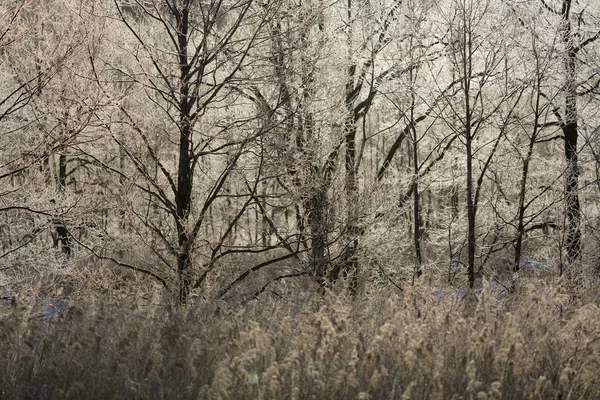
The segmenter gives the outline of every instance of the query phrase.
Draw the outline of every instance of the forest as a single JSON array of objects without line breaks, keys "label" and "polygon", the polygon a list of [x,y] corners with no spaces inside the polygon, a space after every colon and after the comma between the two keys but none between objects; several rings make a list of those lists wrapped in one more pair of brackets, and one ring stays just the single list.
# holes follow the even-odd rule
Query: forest
[{"label": "forest", "polygon": [[383,399],[587,399],[600,397],[600,147],[600,1],[589,0],[1,0],[0,9],[0,398]]}]

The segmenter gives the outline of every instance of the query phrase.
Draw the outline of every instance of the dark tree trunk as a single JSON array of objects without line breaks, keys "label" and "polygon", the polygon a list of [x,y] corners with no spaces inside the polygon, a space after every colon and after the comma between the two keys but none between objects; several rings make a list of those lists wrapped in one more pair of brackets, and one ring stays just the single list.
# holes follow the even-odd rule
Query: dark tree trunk
[{"label": "dark tree trunk", "polygon": [[59,188],[62,188],[66,187],[67,167],[67,156],[64,154],[60,154],[59,157],[59,167],[58,180]]},{"label": "dark tree trunk", "polygon": [[581,234],[580,227],[581,209],[578,192],[578,180],[579,176],[577,144],[578,140],[578,117],[576,99],[576,51],[573,40],[573,35],[570,20],[570,14],[571,0],[564,0],[561,13],[563,22],[562,40],[566,48],[565,71],[566,75],[565,120],[562,129],[565,141],[564,152],[567,163],[567,172],[565,192],[565,205],[567,221],[567,236],[566,240],[567,254],[567,259],[571,263],[579,259],[581,251]]},{"label": "dark tree trunk", "polygon": [[418,184],[418,180],[415,178],[413,185],[413,215],[414,225],[413,223],[414,233],[413,237],[414,241],[415,255],[416,266],[415,264],[415,274],[417,277],[421,275],[422,255],[421,248],[422,226],[422,222],[420,206],[420,197]]},{"label": "dark tree trunk", "polygon": [[[68,257],[70,257],[72,253],[72,242],[69,235],[69,232],[62,219],[53,219],[52,224],[54,231],[52,234],[53,240],[53,245],[56,249],[60,246],[62,252]],[[67,156],[63,154],[59,154],[59,164],[57,182],[58,180],[58,190],[61,191],[66,188],[67,166]]]},{"label": "dark tree trunk", "polygon": [[[419,188],[420,162],[419,164],[419,139],[417,134],[414,111],[415,111],[415,94],[411,88],[410,128],[411,134],[412,154],[410,154],[409,161],[412,157],[413,171],[413,186],[412,190],[413,194],[413,226],[414,232],[413,236],[415,253],[415,264],[413,278],[413,284],[415,277],[419,277],[422,273],[421,269],[422,265],[421,236],[422,238],[422,220],[420,203],[421,203]],[[413,69],[409,73],[412,88],[415,80]],[[413,44],[411,38],[411,48]]]},{"label": "dark tree trunk", "polygon": [[518,271],[520,267],[520,263],[522,252],[522,244],[525,231],[525,214],[527,207],[525,202],[526,198],[526,187],[529,171],[529,167],[538,133],[540,113],[540,99],[541,95],[540,91],[541,87],[541,77],[538,76],[535,88],[536,92],[535,115],[532,135],[529,139],[528,150],[523,162],[521,179],[520,184],[517,223],[517,234],[515,242],[515,249],[513,269],[514,273]]},{"label": "dark tree trunk", "polygon": [[470,288],[473,288],[475,279],[475,264],[476,242],[475,227],[476,229],[476,216],[477,206],[475,202],[475,194],[473,178],[473,168],[472,164],[473,158],[473,151],[472,146],[473,142],[472,121],[472,113],[470,97],[471,93],[470,88],[472,71],[471,58],[472,54],[471,41],[471,33],[465,25],[463,35],[463,80],[463,88],[465,107],[464,133],[465,137],[466,153],[466,191],[467,213],[468,224],[467,249],[468,256],[467,261],[467,273]]},{"label": "dark tree trunk", "polygon": [[449,200],[451,211],[451,215],[453,218],[457,218],[459,213],[459,190],[456,184],[454,183],[453,183],[450,190],[450,202]]},{"label": "dark tree trunk", "polygon": [[525,231],[525,220],[524,222],[526,207],[525,203],[526,189],[526,184],[528,176],[529,164],[533,150],[533,145],[535,141],[535,134],[530,140],[527,155],[523,162],[521,182],[520,183],[519,202],[517,220],[517,234],[515,242],[515,248],[513,270],[515,272],[519,271],[522,251],[522,244]]},{"label": "dark tree trunk", "polygon": [[[352,113],[346,126],[346,155],[345,159],[346,177],[347,222],[346,220],[348,241],[342,257],[342,264],[343,272],[349,275],[351,279],[350,284],[350,289],[354,294],[356,291],[358,268],[358,262],[356,253],[358,248],[360,231],[358,224],[358,188],[356,180],[356,134],[357,130],[356,123]],[[339,271],[332,278],[335,282],[339,277]],[[353,112],[351,108],[346,111]]]},{"label": "dark tree trunk", "polygon": [[524,216],[526,208],[524,203],[525,201],[526,188],[525,186],[528,173],[529,156],[524,162],[523,166],[522,175],[520,186],[519,202],[517,220],[517,234],[515,242],[515,249],[514,256],[513,271],[516,272],[519,270],[522,251],[522,245],[524,233]]},{"label": "dark tree trunk", "polygon": [[313,269],[315,278],[320,287],[324,289],[328,284],[327,252],[328,210],[327,194],[323,187],[317,187],[307,200],[305,205],[308,216],[308,224],[310,228],[311,236],[311,240],[310,263]]},{"label": "dark tree trunk", "polygon": [[[468,279],[470,288],[473,288],[475,277],[475,264],[476,242],[475,230],[476,214],[476,207],[473,196],[473,180],[472,176],[473,172],[472,163],[472,141],[470,128],[467,128],[466,138],[467,156],[467,191],[466,189],[467,205],[468,230],[467,247],[468,254],[467,271]],[[469,126],[470,120],[469,122],[467,117],[467,126]]]},{"label": "dark tree trunk", "polygon": [[193,174],[192,170],[191,137],[192,133],[191,118],[190,75],[191,67],[188,60],[188,49],[189,9],[188,3],[186,0],[181,10],[176,16],[177,23],[178,58],[180,71],[179,126],[180,135],[176,203],[176,223],[178,239],[179,252],[177,256],[177,269],[179,281],[179,303],[185,303],[191,282],[187,269],[189,268],[191,253],[190,238],[187,227],[191,205],[192,183]]},{"label": "dark tree trunk", "polygon": [[62,253],[64,253],[68,257],[70,257],[72,253],[72,243],[69,232],[63,221],[59,219],[55,219],[51,221],[55,231],[52,235],[54,248],[56,248],[60,245]]},{"label": "dark tree trunk", "polygon": [[344,128],[345,144],[345,187],[347,208],[346,221],[346,246],[342,253],[341,262],[332,272],[331,280],[336,281],[343,272],[351,277],[350,288],[352,292],[356,293],[356,283],[358,264],[356,256],[359,238],[358,215],[357,209],[358,189],[356,178],[357,161],[356,156],[356,144],[357,124],[355,108],[355,104],[360,88],[355,86],[357,65],[352,62],[353,52],[352,38],[353,30],[352,0],[347,0],[347,8],[346,6],[348,28],[347,37],[347,55],[349,64],[347,68],[345,90],[346,120]]}]

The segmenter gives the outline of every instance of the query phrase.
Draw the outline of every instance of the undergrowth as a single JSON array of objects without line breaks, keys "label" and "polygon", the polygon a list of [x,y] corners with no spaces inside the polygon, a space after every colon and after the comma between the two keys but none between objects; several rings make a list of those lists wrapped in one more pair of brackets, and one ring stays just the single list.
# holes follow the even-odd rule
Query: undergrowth
[{"label": "undergrowth", "polygon": [[176,311],[136,297],[82,297],[70,300],[67,311],[50,319],[38,316],[35,303],[13,302],[0,319],[0,399],[36,398],[41,399],[408,399],[600,399],[600,308],[591,300],[565,293],[562,283],[545,284],[527,284],[498,300],[484,292],[457,299],[451,292],[433,297],[432,288],[418,285],[401,292],[381,288],[353,299],[342,295],[309,293],[280,299],[267,297],[236,306],[215,300],[197,299],[194,303]]}]

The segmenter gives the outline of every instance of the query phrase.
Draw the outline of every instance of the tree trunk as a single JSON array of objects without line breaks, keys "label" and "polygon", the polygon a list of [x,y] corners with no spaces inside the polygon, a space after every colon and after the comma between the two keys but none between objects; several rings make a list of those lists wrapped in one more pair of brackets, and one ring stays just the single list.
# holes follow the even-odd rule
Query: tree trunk
[{"label": "tree trunk", "polygon": [[[347,219],[346,223],[348,240],[342,259],[342,264],[343,272],[351,276],[350,289],[354,294],[356,290],[358,267],[358,261],[356,255],[359,240],[360,230],[358,224],[358,188],[356,180],[356,131],[357,133],[356,121],[351,113],[346,128],[346,155],[345,159],[346,173],[346,183]],[[341,271],[336,271],[332,279],[334,281],[338,279]],[[353,113],[351,108],[347,111]]]},{"label": "tree trunk", "polygon": [[[476,205],[474,204],[473,191],[473,181],[472,176],[473,172],[472,165],[472,139],[470,135],[470,128],[467,128],[466,138],[467,148],[466,156],[467,160],[467,188],[466,192],[467,202],[468,233],[467,244],[468,255],[467,270],[468,279],[470,288],[473,288],[475,277],[475,263],[476,241],[475,231],[476,211]],[[467,126],[471,125],[470,124],[469,118],[467,118]]]},{"label": "tree trunk", "polygon": [[179,128],[180,134],[176,203],[176,221],[179,251],[177,257],[177,270],[179,281],[179,303],[185,303],[191,282],[187,269],[190,263],[191,253],[191,246],[188,228],[188,222],[191,205],[192,183],[193,173],[192,168],[191,139],[192,131],[191,120],[190,71],[191,67],[188,60],[188,48],[189,10],[188,1],[185,1],[180,12],[177,16],[177,32],[179,67],[180,71]]},{"label": "tree trunk", "polygon": [[566,242],[568,263],[572,263],[580,258],[581,248],[581,235],[580,226],[581,208],[578,193],[578,179],[579,175],[577,146],[578,138],[578,119],[576,99],[576,52],[573,41],[573,35],[570,20],[570,14],[571,0],[564,0],[561,13],[563,26],[562,39],[566,49],[565,68],[566,78],[565,93],[565,119],[562,129],[565,141],[564,152],[567,165],[567,172],[565,192],[565,205],[567,221],[567,238]]},{"label": "tree trunk", "polygon": [[345,171],[346,175],[345,188],[347,208],[346,221],[346,246],[342,253],[341,264],[332,271],[331,281],[336,281],[342,272],[351,276],[350,289],[355,294],[358,264],[356,256],[358,245],[359,228],[357,223],[358,215],[357,209],[358,193],[358,188],[356,180],[356,170],[357,166],[356,155],[356,144],[357,124],[355,112],[355,102],[359,89],[355,88],[356,70],[356,64],[352,62],[353,54],[353,47],[352,42],[353,30],[352,0],[348,0],[346,9],[348,22],[347,43],[347,59],[348,63],[345,90],[346,120],[344,128],[345,140]]},{"label": "tree trunk", "polygon": [[535,134],[531,139],[529,144],[527,156],[523,161],[522,174],[520,185],[519,199],[517,221],[517,234],[515,242],[515,248],[513,270],[515,272],[519,271],[522,251],[522,246],[525,224],[524,218],[526,209],[525,203],[526,189],[526,185],[529,168],[529,164],[533,150],[533,145],[535,141]]},{"label": "tree trunk", "polygon": [[467,28],[466,22],[463,27],[463,66],[463,88],[465,107],[465,122],[464,126],[465,132],[466,158],[466,193],[468,226],[467,247],[468,256],[467,261],[467,271],[469,287],[473,289],[475,278],[475,264],[476,242],[475,227],[476,229],[476,215],[477,207],[475,203],[473,177],[473,168],[472,164],[473,158],[473,151],[472,146],[473,142],[471,121],[472,117],[472,112],[470,98],[471,94],[470,90],[472,70],[472,62],[471,33]]},{"label": "tree trunk", "polygon": [[530,162],[533,154],[533,150],[537,137],[539,128],[541,87],[541,76],[537,76],[536,88],[536,97],[534,123],[532,136],[530,137],[527,154],[523,160],[522,174],[520,184],[519,199],[517,221],[517,234],[515,242],[515,249],[513,269],[514,273],[518,271],[520,267],[520,261],[522,253],[522,247],[525,225],[525,213],[527,208],[525,203],[526,195],[526,187],[529,171]]},{"label": "tree trunk", "polygon": [[[417,163],[415,163],[415,170],[414,172],[415,176],[413,184],[413,220],[414,236],[413,234],[415,253],[415,268],[414,272],[416,277],[420,276],[422,272],[421,269],[422,261],[421,244],[422,222],[420,206],[420,196],[417,176],[418,174],[418,170]],[[413,157],[417,158],[417,145],[413,143],[414,153]]]},{"label": "tree trunk", "polygon": [[64,154],[60,154],[59,157],[59,170],[58,179],[59,189],[62,188],[66,187],[67,165],[67,156]]},{"label": "tree trunk", "polygon": [[[415,96],[413,88],[415,81],[415,77],[412,68],[409,73],[411,85],[411,97],[410,122],[412,141],[412,152],[411,156],[413,163],[413,186],[412,190],[413,194],[413,223],[414,235],[413,235],[415,254],[415,264],[413,278],[413,284],[415,277],[419,277],[422,273],[421,269],[422,263],[421,241],[422,231],[422,221],[420,205],[419,181],[420,169],[418,153],[419,141],[417,134],[414,111],[415,111]],[[413,44],[411,39],[411,49]]]},{"label": "tree trunk", "polygon": [[310,263],[314,272],[315,279],[323,290],[328,285],[327,260],[326,249],[327,251],[328,209],[327,194],[325,189],[320,186],[313,189],[314,191],[307,200],[305,206],[308,215],[307,219],[311,234],[311,240]]}]

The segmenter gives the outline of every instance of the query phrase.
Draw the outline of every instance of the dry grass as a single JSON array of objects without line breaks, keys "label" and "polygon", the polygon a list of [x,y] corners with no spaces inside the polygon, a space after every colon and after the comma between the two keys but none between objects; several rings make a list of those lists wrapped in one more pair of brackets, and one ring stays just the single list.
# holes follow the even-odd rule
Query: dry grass
[{"label": "dry grass", "polygon": [[450,292],[435,301],[430,287],[415,287],[401,294],[382,288],[353,300],[333,293],[324,297],[308,293],[285,299],[264,298],[235,307],[220,301],[199,300],[178,313],[157,305],[147,294],[73,299],[67,313],[50,320],[37,317],[35,302],[11,304],[0,321],[0,398],[147,399],[385,399],[585,399],[600,398],[600,308],[584,295],[573,296],[560,281],[549,284],[523,284],[519,290],[498,302],[485,294],[454,301]]}]

